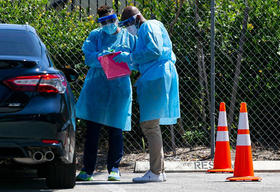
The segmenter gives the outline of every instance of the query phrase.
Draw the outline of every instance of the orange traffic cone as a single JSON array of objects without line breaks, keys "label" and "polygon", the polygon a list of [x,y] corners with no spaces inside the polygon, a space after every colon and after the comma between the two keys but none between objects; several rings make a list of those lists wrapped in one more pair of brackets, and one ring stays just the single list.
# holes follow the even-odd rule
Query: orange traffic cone
[{"label": "orange traffic cone", "polygon": [[231,163],[231,159],[230,148],[229,140],[227,123],[226,114],[226,109],[225,104],[226,103],[222,102],[220,104],[219,115],[217,131],[216,142],[215,152],[213,169],[207,170],[208,173],[227,172],[228,172],[232,173],[233,171]]},{"label": "orange traffic cone", "polygon": [[241,103],[239,119],[238,132],[237,138],[236,153],[234,168],[234,176],[232,177],[228,177],[227,180],[232,181],[259,181],[262,179],[259,177],[254,176],[253,163],[252,157],[251,146],[249,127],[247,109],[246,102]]}]

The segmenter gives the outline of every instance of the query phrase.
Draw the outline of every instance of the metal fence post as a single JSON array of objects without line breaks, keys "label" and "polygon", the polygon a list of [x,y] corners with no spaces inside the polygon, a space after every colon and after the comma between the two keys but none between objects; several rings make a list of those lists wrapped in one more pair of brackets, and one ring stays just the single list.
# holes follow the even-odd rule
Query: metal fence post
[{"label": "metal fence post", "polygon": [[211,118],[211,158],[215,157],[214,156],[215,146],[215,0],[211,0]]},{"label": "metal fence post", "polygon": [[72,0],[71,5],[71,10],[72,12],[75,8],[76,0]]},{"label": "metal fence post", "polygon": [[[96,0],[96,10],[98,10],[99,6],[99,2],[100,1]],[[97,11],[96,12],[97,14]]]},{"label": "metal fence post", "polygon": [[79,0],[79,18],[81,21],[81,14],[82,8],[81,5],[82,7],[81,3],[82,4],[81,0]]},{"label": "metal fence post", "polygon": [[117,0],[115,0],[115,9],[117,13],[118,16],[119,6],[118,5],[119,1]]},{"label": "metal fence post", "polygon": [[172,125],[170,125],[170,129],[171,137],[172,147],[173,155],[176,156],[176,148],[175,139],[174,130],[174,126]]},{"label": "metal fence post", "polygon": [[90,15],[90,11],[91,5],[90,4],[90,0],[88,0],[88,15]]}]

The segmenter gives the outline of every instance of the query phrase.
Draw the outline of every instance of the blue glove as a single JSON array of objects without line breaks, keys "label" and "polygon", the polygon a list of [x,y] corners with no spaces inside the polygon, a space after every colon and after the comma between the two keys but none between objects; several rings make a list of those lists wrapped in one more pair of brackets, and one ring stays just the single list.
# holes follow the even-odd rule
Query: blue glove
[{"label": "blue glove", "polygon": [[121,53],[113,58],[114,61],[118,63],[124,62],[129,64],[130,63],[132,62],[131,54],[128,52],[121,52]]},{"label": "blue glove", "polygon": [[106,55],[111,54],[113,52],[106,50],[104,50],[100,52],[97,54],[97,58],[98,57]]}]

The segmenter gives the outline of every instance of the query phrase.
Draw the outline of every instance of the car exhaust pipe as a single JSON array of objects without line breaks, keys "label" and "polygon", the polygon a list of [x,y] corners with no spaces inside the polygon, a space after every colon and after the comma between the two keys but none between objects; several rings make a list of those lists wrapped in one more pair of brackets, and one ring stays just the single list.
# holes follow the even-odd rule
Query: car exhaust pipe
[{"label": "car exhaust pipe", "polygon": [[45,153],[45,159],[48,161],[52,161],[53,160],[55,156],[53,152],[52,151],[48,151],[46,152]]},{"label": "car exhaust pipe", "polygon": [[33,157],[32,155],[33,160],[38,161],[42,161],[44,157],[43,153],[39,151],[35,151],[37,152],[34,152]]}]

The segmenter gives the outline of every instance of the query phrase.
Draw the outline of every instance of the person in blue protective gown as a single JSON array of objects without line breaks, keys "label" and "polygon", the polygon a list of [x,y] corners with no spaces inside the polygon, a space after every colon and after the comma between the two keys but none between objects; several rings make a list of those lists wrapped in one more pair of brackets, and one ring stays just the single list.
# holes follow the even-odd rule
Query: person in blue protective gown
[{"label": "person in blue protective gown", "polygon": [[126,29],[122,29],[118,27],[118,19],[112,8],[105,5],[98,8],[98,13],[99,17],[98,22],[101,23],[101,27],[91,31],[84,43],[82,49],[85,55],[85,64],[90,67],[85,80],[83,87],[76,105],[76,113],[77,117],[86,121],[87,127],[83,158],[83,167],[76,179],[84,181],[92,180],[93,173],[95,169],[97,156],[99,134],[101,127],[105,127],[109,133],[109,147],[107,163],[107,167],[109,175],[107,180],[120,180],[120,176],[118,167],[123,155],[123,135],[122,131],[130,131],[131,127],[131,117],[132,91],[130,77],[126,76],[110,80],[107,79],[105,74],[97,57],[118,51],[131,52],[135,47],[135,41],[136,37],[128,33]]},{"label": "person in blue protective gown", "polygon": [[179,92],[178,76],[175,65],[176,57],[172,50],[172,44],[167,31],[162,23],[156,20],[145,20],[145,19],[136,7],[130,6],[124,9],[119,26],[125,26],[130,33],[138,36],[136,43],[136,49],[130,53],[131,52],[123,52],[113,59],[117,62],[125,61],[124,62],[132,63],[138,69],[141,76],[136,82],[137,92],[137,98],[140,110],[140,126],[148,141],[150,158],[150,170],[146,172],[144,176],[132,179],[135,182],[157,182],[166,180],[166,176],[164,172],[164,160],[162,138],[160,127],[159,125],[169,125],[176,124],[179,117],[180,119]]}]

